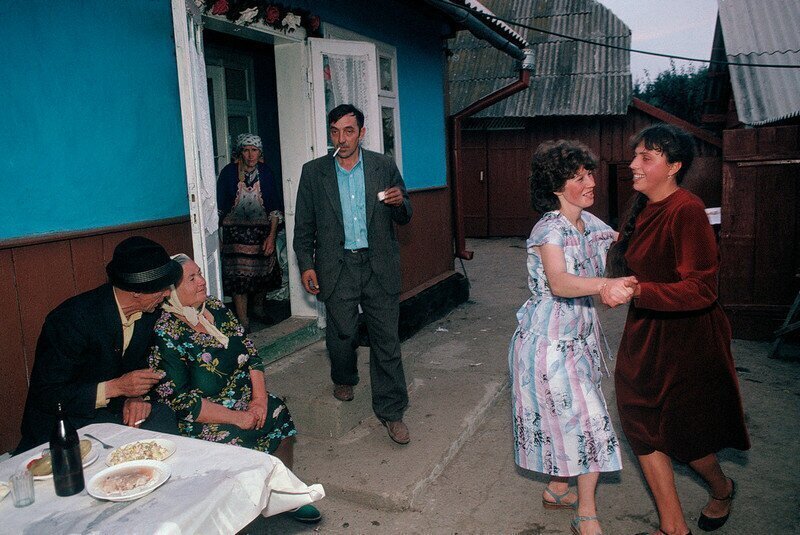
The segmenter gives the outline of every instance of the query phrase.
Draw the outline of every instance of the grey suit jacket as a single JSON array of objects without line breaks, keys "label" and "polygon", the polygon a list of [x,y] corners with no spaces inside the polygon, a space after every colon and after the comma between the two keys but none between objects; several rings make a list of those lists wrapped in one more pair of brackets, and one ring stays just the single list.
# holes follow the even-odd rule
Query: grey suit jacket
[{"label": "grey suit jacket", "polygon": [[[319,298],[324,301],[330,296],[338,280],[343,261],[345,240],[342,211],[334,160],[330,155],[307,162],[303,167],[296,201],[295,232],[293,244],[301,273],[309,269],[316,269],[320,290]],[[406,224],[411,220],[412,207],[402,178],[393,160],[385,155],[362,149],[365,180],[366,214],[370,264],[380,283],[389,294],[398,294],[401,288],[399,247],[393,223]],[[400,206],[392,207],[377,201],[377,193],[390,187],[399,187],[403,193],[404,201]]]}]

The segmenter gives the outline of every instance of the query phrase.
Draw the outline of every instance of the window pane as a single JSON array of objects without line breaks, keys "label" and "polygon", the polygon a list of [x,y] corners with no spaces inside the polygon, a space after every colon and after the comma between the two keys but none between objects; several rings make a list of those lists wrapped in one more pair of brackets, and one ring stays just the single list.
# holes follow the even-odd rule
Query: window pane
[{"label": "window pane", "polygon": [[380,89],[384,91],[394,91],[392,75],[392,59],[384,56],[379,56],[379,63]]},{"label": "window pane", "polygon": [[393,158],[395,158],[395,132],[394,109],[390,107],[381,107],[382,118],[383,134],[384,150],[384,154]]},{"label": "window pane", "polygon": [[249,100],[248,97],[246,72],[244,70],[225,67],[225,74],[226,96],[229,99],[244,101]]},{"label": "window pane", "polygon": [[234,150],[235,141],[239,134],[250,133],[249,118],[245,116],[228,115],[228,129],[230,137],[229,139],[231,150]]}]

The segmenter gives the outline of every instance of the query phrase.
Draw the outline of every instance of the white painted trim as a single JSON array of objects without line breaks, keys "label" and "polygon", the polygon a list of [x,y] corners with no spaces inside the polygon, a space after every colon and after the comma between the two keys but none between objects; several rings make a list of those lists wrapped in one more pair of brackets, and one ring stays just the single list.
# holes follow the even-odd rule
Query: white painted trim
[{"label": "white painted trim", "polygon": [[[400,121],[400,104],[399,93],[400,83],[397,73],[397,48],[375,39],[369,38],[358,33],[329,23],[323,23],[323,33],[326,38],[367,42],[373,43],[377,48],[376,70],[378,85],[377,89],[381,107],[393,107],[395,114],[395,162],[402,175],[403,169],[402,136],[402,129]],[[394,91],[389,92],[380,90],[380,66],[379,59],[381,55],[392,59],[392,75],[394,83]]]},{"label": "white painted trim", "polygon": [[[171,0],[182,125],[188,198],[193,248],[193,257],[206,275],[209,294],[222,298],[222,290],[219,251],[218,230],[208,234],[203,223],[203,203],[200,191],[201,175],[201,164],[199,150],[198,130],[195,120],[197,116],[197,106],[205,106],[207,111],[209,101],[196,102],[193,84],[198,83],[194,78],[189,55],[189,47],[194,45],[188,27],[198,28],[193,21],[198,19],[199,13],[193,3],[188,3],[183,0]],[[213,209],[216,213],[216,200],[212,199]],[[207,82],[203,78],[202,85]]]},{"label": "white painted trim", "polygon": [[281,137],[281,160],[284,200],[291,306],[292,316],[320,317],[320,304],[313,296],[306,293],[302,285],[296,256],[293,247],[295,216],[295,203],[299,181],[303,165],[314,157],[314,124],[308,75],[309,69],[309,58],[306,43],[284,43],[275,45],[276,72],[279,128]]},{"label": "white painted trim", "polygon": [[227,112],[224,77],[224,67],[217,65],[207,65],[207,69],[208,77],[211,78],[214,89],[213,103],[215,120],[216,124],[211,127],[215,129],[217,136],[215,151],[215,171],[217,175],[230,159],[231,149],[228,138]]},{"label": "white painted trim", "polygon": [[367,105],[362,110],[364,114],[366,132],[362,143],[365,148],[377,152],[383,152],[383,141],[380,109],[377,96],[377,52],[373,43],[329,39],[309,38],[309,52],[311,56],[311,78],[313,101],[313,110],[315,122],[315,140],[314,153],[316,158],[328,154],[328,132],[323,60],[324,55],[352,56],[362,59],[366,62]]}]

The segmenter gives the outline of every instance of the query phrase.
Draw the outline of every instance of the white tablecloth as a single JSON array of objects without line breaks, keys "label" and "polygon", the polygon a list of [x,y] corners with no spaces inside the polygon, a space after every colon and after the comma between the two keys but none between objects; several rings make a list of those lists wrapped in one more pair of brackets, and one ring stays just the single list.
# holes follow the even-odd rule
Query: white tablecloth
[{"label": "white tablecloth", "polygon": [[[133,534],[234,533],[246,526],[263,511],[266,516],[280,513],[320,499],[325,496],[321,484],[306,486],[275,457],[249,449],[142,430],[114,424],[92,424],[77,431],[81,437],[87,432],[114,446],[149,438],[166,438],[176,443],[176,452],[164,461],[171,468],[171,477],[165,484],[146,496],[130,502],[111,502],[94,499],[85,490],[71,497],[56,497],[52,479],[35,481],[35,504],[22,508],[14,508],[11,495],[0,501],[0,533],[74,533]],[[0,462],[0,481],[6,481],[32,455],[41,451],[41,447]],[[84,469],[85,483],[106,466],[105,461],[109,451],[93,441],[93,451],[99,451],[99,459]]]}]

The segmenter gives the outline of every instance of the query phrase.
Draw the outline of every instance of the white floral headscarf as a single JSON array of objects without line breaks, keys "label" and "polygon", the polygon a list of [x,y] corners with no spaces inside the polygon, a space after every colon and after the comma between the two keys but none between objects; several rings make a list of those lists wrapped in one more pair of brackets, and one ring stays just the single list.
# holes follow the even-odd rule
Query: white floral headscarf
[{"label": "white floral headscarf", "polygon": [[235,148],[235,154],[240,154],[244,146],[253,146],[259,149],[263,154],[263,147],[261,138],[257,135],[250,133],[244,133],[237,136]]}]

